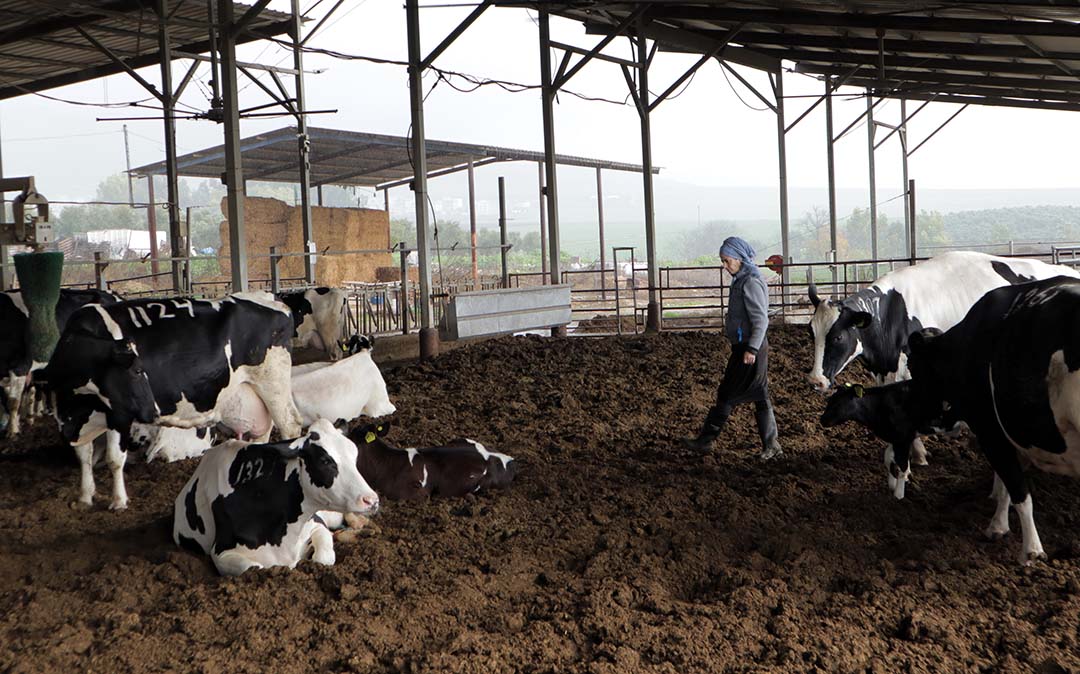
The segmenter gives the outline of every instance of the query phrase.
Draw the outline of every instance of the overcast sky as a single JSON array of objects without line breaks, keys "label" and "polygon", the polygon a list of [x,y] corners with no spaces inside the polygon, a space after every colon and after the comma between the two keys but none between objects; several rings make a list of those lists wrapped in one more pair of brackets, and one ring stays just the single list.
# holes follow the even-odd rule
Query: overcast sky
[{"label": "overcast sky", "polygon": [[[912,157],[911,174],[922,188],[1017,188],[1080,187],[1079,143],[1076,114],[972,106]],[[653,156],[664,178],[708,186],[771,186],[777,183],[776,126],[772,112],[752,110],[762,105],[733,78],[734,92],[715,61],[704,66],[679,98],[663,103],[653,115]],[[69,105],[29,95],[0,102],[0,134],[6,175],[36,175],[40,190],[53,200],[91,198],[101,179],[125,169],[122,121],[95,121],[98,117],[149,116],[152,112]],[[308,75],[308,109],[337,108],[337,114],[311,116],[310,125],[403,135],[409,127],[409,101],[405,68],[307,55],[306,67],[326,72]],[[510,93],[491,85],[472,93],[459,93],[441,82],[428,97],[425,109],[428,138],[543,149],[539,92]],[[437,67],[534,85],[539,82],[538,31],[532,14],[522,9],[495,9],[490,10],[436,61]],[[632,106],[583,101],[563,94],[555,111],[557,152],[632,162],[641,161],[638,117]],[[310,44],[359,55],[406,59],[405,11],[395,0],[348,0]],[[793,186],[813,187],[826,185],[824,106],[820,107],[788,135],[789,176]],[[44,93],[85,102],[138,100],[148,95],[130,77],[120,75]],[[853,188],[867,185],[866,131],[863,126],[837,144],[838,185]],[[589,95],[624,100],[626,87],[618,66],[597,61],[584,68],[566,88]],[[162,124],[156,120],[127,122],[131,135],[131,159],[135,166],[163,159]],[[461,7],[424,9],[421,16],[424,51],[429,51],[470,10]],[[177,142],[182,153],[222,143],[222,127],[209,121],[180,121]],[[650,71],[651,88],[659,93],[697,59],[690,56],[660,53]],[[883,199],[900,186],[899,144],[893,139],[878,152],[878,178]],[[955,104],[932,104],[911,123],[912,147],[957,109]],[[552,24],[553,38],[587,47],[598,41],[579,24],[556,19]],[[242,47],[240,59],[289,64],[291,56],[273,44]],[[202,65],[181,101],[205,110],[208,66]],[[866,107],[863,98],[839,98],[834,125],[838,132]],[[786,75],[787,95],[819,94],[824,84],[801,75]],[[244,136],[290,124],[283,118],[241,122]],[[265,94],[242,79],[241,106],[265,103]],[[896,123],[900,104],[891,100],[879,108],[878,119]],[[809,98],[789,99],[789,122],[813,100]],[[629,58],[630,43],[619,39],[607,51]],[[768,88],[764,73],[742,70],[764,92]],[[156,84],[159,71],[150,67],[142,73]],[[333,3],[326,1],[312,13],[317,18]],[[289,2],[274,0],[270,7],[287,10]],[[177,81],[190,62],[175,65]]]}]

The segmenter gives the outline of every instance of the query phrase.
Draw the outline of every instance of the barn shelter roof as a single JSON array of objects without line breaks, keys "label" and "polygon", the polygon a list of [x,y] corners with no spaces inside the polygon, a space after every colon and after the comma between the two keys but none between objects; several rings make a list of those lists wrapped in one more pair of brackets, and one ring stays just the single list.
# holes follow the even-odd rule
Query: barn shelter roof
[{"label": "barn shelter roof", "polygon": [[[160,64],[162,51],[159,40],[159,18],[155,11],[156,0],[0,0],[0,99],[5,99],[153,65]],[[189,0],[162,0],[172,58],[192,58],[212,49],[206,3]],[[237,43],[243,43],[287,33],[291,25],[291,15],[264,9],[251,14],[249,21],[237,35]],[[245,17],[251,7],[236,2],[234,13],[237,18]]]},{"label": "barn shelter roof", "polygon": [[496,4],[541,7],[554,14],[582,22],[589,33],[637,35],[639,31],[664,50],[716,55],[723,60],[777,73],[783,61],[794,63],[796,72],[840,78],[844,84],[872,89],[879,96],[1001,106],[1070,110],[1080,110],[1080,3],[1022,0],[994,2],[903,2],[896,0],[700,0],[693,2],[658,0],[517,2],[513,0],[496,0]]},{"label": "barn shelter roof", "polygon": [[[407,137],[323,128],[309,127],[311,185],[365,186],[387,188],[407,183],[413,176],[410,142]],[[245,138],[241,142],[244,175],[247,180],[299,183],[299,172],[296,127],[291,126]],[[432,177],[464,170],[470,161],[476,166],[509,161],[544,161],[544,152],[426,139],[428,175]],[[179,175],[196,177],[219,178],[225,170],[225,146],[215,146],[177,157]],[[566,155],[556,155],[557,164],[636,172],[643,170],[640,165]],[[158,162],[133,169],[132,173],[141,176],[165,174],[165,162]]]}]

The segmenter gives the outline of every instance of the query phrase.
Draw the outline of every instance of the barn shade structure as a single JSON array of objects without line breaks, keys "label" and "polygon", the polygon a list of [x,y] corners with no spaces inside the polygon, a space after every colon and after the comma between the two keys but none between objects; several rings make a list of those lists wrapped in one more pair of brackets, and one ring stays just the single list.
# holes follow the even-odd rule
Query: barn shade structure
[{"label": "barn shade structure", "polygon": [[[930,138],[969,104],[1060,110],[1080,109],[1080,5],[1037,1],[912,3],[887,0],[814,1],[630,0],[547,1],[485,0],[425,58],[419,51],[418,0],[407,0],[413,81],[413,120],[419,148],[423,141],[419,74],[489,7],[526,7],[538,12],[541,85],[546,152],[554,153],[553,99],[558,90],[590,61],[600,60],[619,65],[641,119],[646,239],[649,274],[648,331],[660,330],[651,177],[650,113],[701,66],[714,59],[752,90],[777,116],[782,247],[784,258],[790,262],[785,135],[814,108],[825,103],[831,236],[836,249],[836,216],[832,144],[867,117],[873,256],[877,258],[877,243],[874,150],[893,135],[899,135],[902,151],[908,250],[915,259],[913,184],[907,177],[907,159],[917,148],[907,146],[907,121],[923,108],[908,114],[906,101],[958,103],[964,106],[926,138]],[[818,76],[825,86],[821,97],[792,122],[785,118],[783,82],[784,71]],[[832,96],[840,86],[863,87],[867,101],[866,111],[839,134],[833,131]],[[674,83],[648,83],[649,65],[657,51],[693,53],[701,58]],[[551,41],[549,30],[550,15],[581,22],[589,34],[603,37],[587,47]],[[886,97],[901,100],[901,123],[876,137],[884,124],[873,122],[874,108]],[[768,72],[771,91],[762,94],[731,67],[732,63]],[[636,57],[612,56],[603,49],[620,35],[636,43]],[[549,210],[553,211],[557,186],[549,179]],[[557,241],[557,211],[551,219],[552,241]],[[664,92],[651,98],[650,89]],[[552,51],[558,61],[553,73]]]}]

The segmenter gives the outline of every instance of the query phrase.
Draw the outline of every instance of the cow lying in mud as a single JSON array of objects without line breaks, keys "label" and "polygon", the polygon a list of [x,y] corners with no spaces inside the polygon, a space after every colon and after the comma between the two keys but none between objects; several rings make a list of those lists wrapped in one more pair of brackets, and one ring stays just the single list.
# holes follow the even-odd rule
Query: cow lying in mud
[{"label": "cow lying in mud", "polygon": [[488,489],[508,487],[519,466],[511,456],[489,451],[479,442],[466,439],[454,439],[446,445],[420,449],[395,447],[384,440],[390,428],[389,422],[358,427],[348,435],[358,447],[357,467],[366,480],[386,498],[398,500],[416,500],[436,496],[458,497]]},{"label": "cow lying in mud", "polygon": [[317,514],[321,509],[341,513],[373,513],[378,507],[379,499],[357,470],[357,447],[327,420],[317,420],[305,436],[275,443],[250,444],[232,439],[209,450],[175,501],[173,536],[178,546],[210,555],[217,570],[224,575],[238,575],[251,568],[286,566],[291,568],[310,555],[314,561],[330,566],[336,561],[331,533]]}]

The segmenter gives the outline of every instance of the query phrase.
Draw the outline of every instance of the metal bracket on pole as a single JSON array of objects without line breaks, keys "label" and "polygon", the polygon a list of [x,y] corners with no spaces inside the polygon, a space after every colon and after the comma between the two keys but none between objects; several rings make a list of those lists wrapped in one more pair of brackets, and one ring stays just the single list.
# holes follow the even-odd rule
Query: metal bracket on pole
[{"label": "metal bracket on pole", "polygon": [[[887,124],[883,122],[876,122],[878,126],[880,126],[891,129],[890,133],[886,135],[883,139],[875,144],[875,149],[877,149],[895,134],[899,132],[904,125],[903,124],[895,126]],[[904,116],[906,120],[910,120],[927,106],[934,99],[932,99],[922,103],[916,110],[909,115]]]},{"label": "metal bracket on pole", "polygon": [[19,177],[15,178],[0,178],[0,192],[19,191],[18,195],[12,199],[13,222],[0,222],[0,245],[38,246],[53,241],[53,230],[49,220],[48,200],[36,191],[34,177]]},{"label": "metal bracket on pole", "polygon": [[[601,58],[605,60],[611,60],[611,56],[606,58],[599,53],[617,37],[638,20],[648,10],[648,5],[643,5],[634,10],[617,25],[614,30],[604,37],[599,43],[586,53],[582,59],[561,76],[554,79],[552,85],[555,90],[559,90],[593,58]],[[625,67],[637,67],[636,61],[631,65],[620,60],[618,62]]]}]

